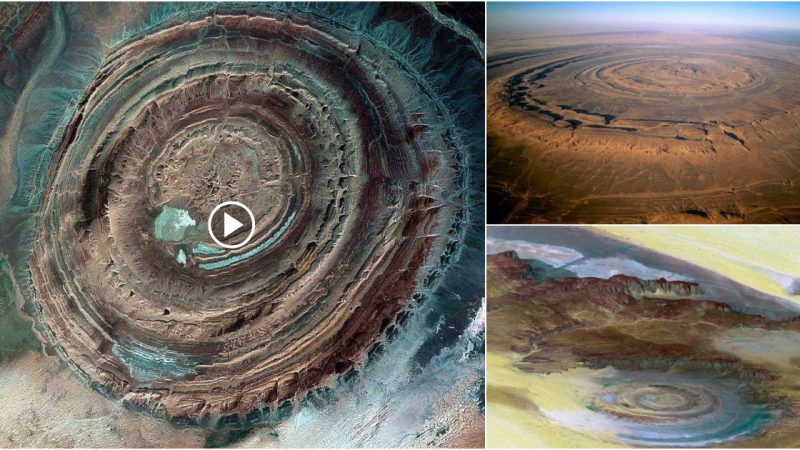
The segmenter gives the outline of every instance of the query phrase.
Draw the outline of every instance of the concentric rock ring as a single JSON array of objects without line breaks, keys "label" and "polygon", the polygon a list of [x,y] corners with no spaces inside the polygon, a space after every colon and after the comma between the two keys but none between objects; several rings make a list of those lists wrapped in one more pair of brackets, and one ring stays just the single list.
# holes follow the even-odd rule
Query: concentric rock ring
[{"label": "concentric rock ring", "polygon": [[[582,407],[566,408],[561,405],[545,405],[541,407],[542,413],[552,421],[567,428],[638,447],[705,447],[727,443],[760,433],[772,424],[778,413],[762,399],[757,401],[758,394],[741,379],[734,379],[701,372],[673,372],[657,370],[618,370],[610,371],[606,368],[596,372],[597,378],[590,378],[594,383],[582,384],[587,379],[580,379],[570,386]],[[566,376],[562,373],[550,376]]]},{"label": "concentric rock ring", "polygon": [[758,403],[740,381],[704,375],[700,373],[670,373],[651,371],[619,371],[616,377],[602,378],[603,387],[594,392],[588,414],[583,419],[589,429],[614,430],[622,441],[635,446],[699,447],[727,442],[760,432],[774,420],[774,413],[767,407]]},{"label": "concentric rock ring", "polygon": [[752,403],[743,389],[732,380],[709,378],[700,374],[673,374],[644,371],[640,372],[620,372],[620,379],[607,378],[603,381],[609,384],[596,392],[592,400],[590,417],[585,418],[592,423],[591,428],[618,430],[619,439],[629,444],[639,446],[701,447],[728,441],[759,432],[773,420],[773,414],[764,406]]},{"label": "concentric rock ring", "polygon": [[594,405],[597,409],[626,420],[637,422],[673,422],[683,420],[691,420],[704,415],[712,413],[720,408],[720,399],[711,391],[702,387],[687,385],[668,385],[627,384],[612,386],[600,392],[595,396]]},{"label": "concentric rock ring", "polygon": [[629,63],[621,63],[605,65],[588,74],[590,79],[593,77],[606,83],[610,89],[629,96],[640,95],[644,93],[650,96],[671,96],[678,95],[695,97],[718,95],[763,85],[766,80],[760,73],[749,67],[738,65],[736,61],[722,62],[715,58],[674,56],[670,58],[658,57],[645,57]]},{"label": "concentric rock ring", "polygon": [[[96,386],[136,406],[193,420],[258,412],[308,391],[359,364],[368,348],[425,283],[429,285],[458,246],[466,206],[464,160],[456,128],[424,79],[387,48],[332,21],[304,21],[301,13],[292,18],[217,14],[170,26],[122,44],[108,56],[75,111],[53,163],[31,265],[35,299],[43,332],[62,357]],[[219,249],[203,231],[213,206],[229,199],[245,203],[253,210],[257,223],[254,240],[239,250]]]},{"label": "concentric rock ring", "polygon": [[[534,66],[510,78],[506,83],[507,101],[512,105],[544,114],[545,118],[573,121],[573,125],[608,125],[612,122],[666,122],[709,125],[703,108],[727,109],[741,102],[741,95],[755,95],[781,98],[774,91],[780,88],[772,79],[785,80],[796,67],[779,61],[748,54],[731,54],[679,48],[654,49],[643,46],[608,52],[600,49]],[[781,88],[799,89],[795,83]]]}]

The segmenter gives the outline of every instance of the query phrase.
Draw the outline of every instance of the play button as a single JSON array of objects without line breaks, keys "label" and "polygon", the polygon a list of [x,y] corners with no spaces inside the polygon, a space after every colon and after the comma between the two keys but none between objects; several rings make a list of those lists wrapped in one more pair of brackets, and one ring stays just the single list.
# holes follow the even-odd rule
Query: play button
[{"label": "play button", "polygon": [[230,234],[237,230],[241,228],[244,224],[231,216],[227,213],[223,213],[224,215],[224,227],[223,238],[227,238]]},{"label": "play button", "polygon": [[242,203],[233,201],[229,201],[220,204],[215,207],[211,213],[208,220],[208,228],[209,234],[213,241],[219,245],[226,248],[233,249],[239,248],[247,244],[253,237],[255,230],[255,221],[253,213]]}]

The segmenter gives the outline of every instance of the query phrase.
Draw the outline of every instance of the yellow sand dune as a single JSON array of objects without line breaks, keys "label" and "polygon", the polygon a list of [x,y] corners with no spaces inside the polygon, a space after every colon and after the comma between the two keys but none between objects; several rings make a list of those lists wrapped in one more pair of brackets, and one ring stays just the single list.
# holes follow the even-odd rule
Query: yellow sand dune
[{"label": "yellow sand dune", "polygon": [[[512,364],[513,355],[504,355],[500,353],[487,353],[487,372],[488,402],[486,441],[488,448],[608,448],[625,446],[614,442],[614,436],[610,433],[605,436],[578,433],[554,422],[542,415],[541,411],[582,411],[586,407],[575,400],[573,391],[575,387],[574,383],[581,383],[579,376],[571,376],[568,381],[562,376],[526,373],[515,369]],[[580,374],[592,373],[590,369],[579,369]]]}]

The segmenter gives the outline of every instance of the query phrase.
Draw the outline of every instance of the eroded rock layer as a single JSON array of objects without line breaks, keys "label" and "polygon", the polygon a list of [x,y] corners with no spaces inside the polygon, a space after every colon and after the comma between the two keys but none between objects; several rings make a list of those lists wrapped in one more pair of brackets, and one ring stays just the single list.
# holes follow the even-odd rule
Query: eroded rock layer
[{"label": "eroded rock layer", "polygon": [[524,50],[517,41],[499,42],[489,62],[489,180],[491,222],[793,222],[800,219],[798,202],[800,118],[800,83],[795,75],[800,68],[797,46],[701,33],[654,32],[596,33],[571,36],[530,38]]},{"label": "eroded rock layer", "polygon": [[[50,343],[68,363],[97,387],[131,404],[169,416],[197,421],[258,413],[320,386],[362,363],[366,352],[418,292],[432,285],[459,252],[470,215],[468,149],[461,126],[433,84],[404,59],[420,55],[396,54],[391,47],[333,19],[323,19],[311,14],[277,12],[273,15],[217,12],[170,24],[121,43],[105,59],[67,124],[52,164],[42,206],[31,267],[39,326]],[[232,199],[250,206],[256,219],[254,238],[241,249],[222,248],[209,238],[206,225],[213,206]],[[428,51],[457,48],[469,68],[481,69],[481,56],[467,39],[441,29]],[[447,61],[428,54],[432,66]]]}]

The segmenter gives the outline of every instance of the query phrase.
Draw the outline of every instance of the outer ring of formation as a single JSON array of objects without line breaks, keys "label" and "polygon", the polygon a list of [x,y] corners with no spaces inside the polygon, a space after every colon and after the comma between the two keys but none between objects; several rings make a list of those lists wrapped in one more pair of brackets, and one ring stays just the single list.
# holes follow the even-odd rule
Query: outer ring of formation
[{"label": "outer ring of formation", "polygon": [[[61,357],[95,387],[134,406],[199,423],[221,417],[258,415],[360,367],[369,349],[418,294],[433,285],[459,251],[470,212],[468,160],[462,131],[432,81],[384,42],[311,14],[253,15],[219,12],[171,24],[120,44],[105,59],[64,130],[64,138],[56,152],[45,191],[31,264],[38,328]],[[241,249],[219,249],[189,226],[184,235],[160,240],[153,224],[170,208],[184,210],[201,231],[214,204],[234,199],[249,205],[256,216],[255,238]],[[468,41],[455,35],[449,42]]]}]

